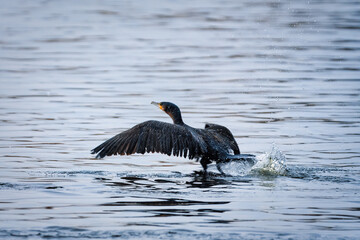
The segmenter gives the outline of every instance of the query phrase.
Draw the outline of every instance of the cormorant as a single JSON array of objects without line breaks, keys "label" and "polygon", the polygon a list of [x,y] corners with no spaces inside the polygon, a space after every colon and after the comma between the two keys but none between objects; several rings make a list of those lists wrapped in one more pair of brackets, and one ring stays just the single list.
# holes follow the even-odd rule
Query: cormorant
[{"label": "cormorant", "polygon": [[215,160],[218,171],[224,174],[220,167],[221,163],[233,160],[253,160],[255,156],[250,154],[241,154],[238,146],[230,130],[225,127],[220,125],[207,123],[204,129],[194,128],[185,124],[182,119],[181,113],[179,107],[172,103],[168,102],[152,102],[172,118],[174,124],[152,120],[141,123],[109,139],[92,150],[92,154],[97,153],[97,158],[102,158],[106,156],[117,155],[128,155],[138,153],[142,154],[152,152],[156,152],[164,154],[177,156],[199,160],[206,173],[207,165]]}]

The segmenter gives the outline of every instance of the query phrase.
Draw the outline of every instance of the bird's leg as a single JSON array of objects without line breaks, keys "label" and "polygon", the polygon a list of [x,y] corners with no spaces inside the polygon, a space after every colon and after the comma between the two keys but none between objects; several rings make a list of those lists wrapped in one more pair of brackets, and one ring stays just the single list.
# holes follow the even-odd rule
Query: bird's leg
[{"label": "bird's leg", "polygon": [[207,172],[207,166],[210,162],[208,158],[202,158],[200,161],[201,164],[204,170],[204,172]]},{"label": "bird's leg", "polygon": [[218,162],[217,161],[216,166],[218,170],[222,175],[226,175],[222,170],[220,165],[221,165],[222,162]]}]

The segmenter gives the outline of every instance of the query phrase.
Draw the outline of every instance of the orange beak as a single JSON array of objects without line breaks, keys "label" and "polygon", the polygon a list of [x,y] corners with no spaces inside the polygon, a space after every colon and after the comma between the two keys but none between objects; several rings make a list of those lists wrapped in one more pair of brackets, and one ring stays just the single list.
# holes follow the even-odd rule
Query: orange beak
[{"label": "orange beak", "polygon": [[152,104],[158,107],[162,110],[164,111],[164,109],[162,105],[160,103],[152,101],[151,104]]}]

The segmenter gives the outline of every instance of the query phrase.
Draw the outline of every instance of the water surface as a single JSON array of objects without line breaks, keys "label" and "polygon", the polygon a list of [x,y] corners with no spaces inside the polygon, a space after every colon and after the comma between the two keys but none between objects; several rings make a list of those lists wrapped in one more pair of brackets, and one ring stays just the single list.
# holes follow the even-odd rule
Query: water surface
[{"label": "water surface", "polygon": [[[360,209],[359,191],[360,181],[360,81],[360,4],[356,1],[180,1],[39,1],[16,1],[4,1],[0,10],[0,157],[0,237],[6,239],[76,238],[173,239],[354,239],[359,237]],[[90,150],[108,138],[138,123],[151,119],[170,122],[169,117],[151,105],[150,101],[170,101],[180,105],[186,124],[201,128],[208,122],[225,125],[233,132],[242,152],[258,155],[259,163],[255,168],[247,168],[237,163],[227,166],[228,176],[220,176],[214,166],[210,166],[210,175],[204,176],[198,163],[184,159],[158,155],[115,156],[99,160],[90,155]],[[281,162],[270,162],[270,155]]]}]

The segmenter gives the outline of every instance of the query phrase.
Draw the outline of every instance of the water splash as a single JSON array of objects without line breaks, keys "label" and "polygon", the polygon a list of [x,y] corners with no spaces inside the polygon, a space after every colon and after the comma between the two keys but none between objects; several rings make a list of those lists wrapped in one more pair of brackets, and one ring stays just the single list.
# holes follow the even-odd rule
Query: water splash
[{"label": "water splash", "polygon": [[254,159],[250,161],[246,161],[242,160],[241,161],[237,160],[234,160],[226,163],[222,163],[220,166],[222,170],[226,175],[233,176],[244,176],[249,174],[252,168],[257,161],[257,159]]},{"label": "water splash", "polygon": [[257,161],[255,165],[251,168],[251,172],[255,173],[259,173],[263,175],[284,175],[286,172],[286,158],[284,154],[280,151],[278,147],[274,144],[270,153],[266,153],[256,156]]},{"label": "water splash", "polygon": [[268,175],[284,175],[286,172],[286,158],[284,154],[280,151],[278,147],[274,144],[270,153],[266,153],[256,156],[255,159],[251,159],[247,161],[232,161],[221,165],[221,169],[228,175],[235,176],[244,176],[253,174]]}]

